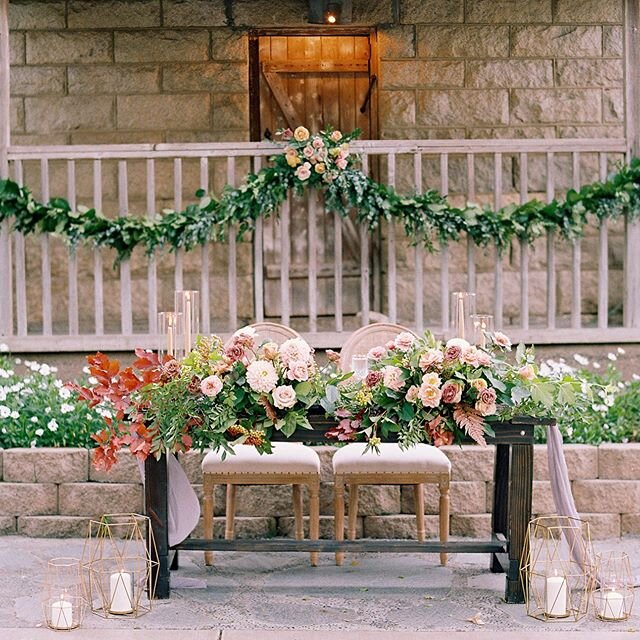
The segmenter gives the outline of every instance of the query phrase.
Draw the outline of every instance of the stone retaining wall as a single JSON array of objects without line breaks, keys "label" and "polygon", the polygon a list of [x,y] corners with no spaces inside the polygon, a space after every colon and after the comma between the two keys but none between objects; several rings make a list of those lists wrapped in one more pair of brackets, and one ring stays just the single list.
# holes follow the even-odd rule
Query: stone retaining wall
[{"label": "stone retaining wall", "polygon": [[[0,534],[19,534],[37,537],[81,537],[86,534],[88,518],[106,513],[143,511],[143,492],[136,461],[125,454],[110,473],[98,472],[90,465],[89,451],[81,449],[8,449],[0,452]],[[628,534],[640,534],[640,444],[609,444],[596,447],[584,445],[566,445],[565,452],[577,506],[582,515],[591,522],[593,538],[608,538]],[[451,535],[485,537],[490,535],[493,464],[493,448],[468,447],[444,447],[453,464],[451,492]],[[414,536],[413,495],[410,487],[361,487],[358,527],[359,536],[405,538]],[[238,489],[236,530],[239,537],[254,537],[293,534],[293,513],[290,487],[243,487]],[[545,445],[535,447],[533,513],[540,514],[554,512]],[[335,449],[330,446],[317,447],[322,460],[321,517],[321,536],[331,538],[333,526],[333,494],[331,458]],[[193,452],[183,457],[183,466],[201,499],[202,494],[201,453]],[[426,485],[427,535],[437,537],[437,487]],[[216,535],[223,535],[224,489],[218,486],[215,497]],[[201,523],[193,535],[201,536]]]}]

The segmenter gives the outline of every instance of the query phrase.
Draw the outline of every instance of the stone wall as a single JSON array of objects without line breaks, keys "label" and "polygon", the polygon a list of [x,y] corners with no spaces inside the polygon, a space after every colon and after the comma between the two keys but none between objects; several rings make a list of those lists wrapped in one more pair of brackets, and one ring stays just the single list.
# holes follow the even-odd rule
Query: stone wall
[{"label": "stone wall", "polygon": [[[50,537],[85,536],[89,520],[105,513],[142,511],[143,493],[136,461],[124,454],[110,473],[97,472],[90,464],[88,451],[77,449],[11,449],[0,452],[0,533]],[[585,519],[590,521],[594,538],[607,538],[640,533],[640,444],[594,446],[566,445],[565,452],[577,507]],[[490,536],[493,466],[493,448],[466,447],[444,447],[452,463],[450,534],[457,536],[486,537]],[[415,536],[415,518],[413,514],[413,492],[411,487],[361,487],[357,535],[378,538],[406,538]],[[293,530],[291,486],[243,487],[238,489],[236,530],[239,537],[290,536]],[[545,445],[535,446],[533,514],[553,513],[554,507],[550,488]],[[333,490],[331,468],[332,446],[317,447],[322,460],[321,537],[333,537]],[[427,485],[425,495],[427,532],[429,537],[438,537],[437,487]],[[183,465],[200,498],[202,494],[201,454],[194,452],[183,457]],[[224,487],[218,486],[215,497],[215,532],[221,538],[224,530]],[[195,538],[202,536],[202,521],[194,533]]]}]

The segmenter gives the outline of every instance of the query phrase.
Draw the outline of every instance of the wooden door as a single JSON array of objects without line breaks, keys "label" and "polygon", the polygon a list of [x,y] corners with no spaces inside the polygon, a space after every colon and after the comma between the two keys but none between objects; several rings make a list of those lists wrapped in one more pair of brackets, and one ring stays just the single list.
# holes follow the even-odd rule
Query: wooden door
[{"label": "wooden door", "polygon": [[[312,34],[299,35],[273,34],[255,36],[253,51],[251,89],[252,93],[251,130],[253,140],[273,136],[278,129],[303,125],[314,133],[330,125],[347,133],[359,127],[362,139],[377,138],[377,130],[375,58],[372,54],[373,35],[368,33],[331,35]],[[333,250],[334,226],[333,217],[320,210],[317,217],[316,248],[318,274],[318,316],[330,316],[335,308],[333,275],[335,260],[341,260],[345,277],[343,285],[344,314],[351,315],[358,311],[359,249],[359,236],[353,222],[348,219],[343,225],[343,248],[341,256],[335,256]],[[291,204],[290,235],[290,311],[293,316],[308,315],[307,282],[309,258],[308,199],[294,199]],[[265,279],[265,317],[280,317],[282,292],[279,284],[281,260],[281,241],[277,224],[266,224],[264,233]]]}]

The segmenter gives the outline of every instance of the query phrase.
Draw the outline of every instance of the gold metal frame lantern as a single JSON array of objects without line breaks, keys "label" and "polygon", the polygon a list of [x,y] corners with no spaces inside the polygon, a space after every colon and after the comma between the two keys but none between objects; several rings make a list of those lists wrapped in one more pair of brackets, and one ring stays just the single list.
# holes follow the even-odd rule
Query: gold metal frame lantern
[{"label": "gold metal frame lantern", "polygon": [[91,520],[89,524],[89,532],[83,555],[83,561],[88,577],[88,595],[91,611],[103,617],[136,617],[150,611],[155,591],[157,575],[155,569],[158,565],[155,543],[149,517],[133,514],[106,514],[99,521]]},{"label": "gold metal frame lantern", "polygon": [[590,596],[595,584],[595,575],[594,556],[591,541],[589,523],[578,519],[562,516],[551,515],[535,518],[530,521],[523,551],[521,567],[521,578],[525,595],[526,612],[529,616],[546,621],[573,619],[577,621],[587,614]]},{"label": "gold metal frame lantern", "polygon": [[44,618],[48,627],[52,629],[69,631],[78,627],[82,624],[86,612],[87,602],[81,568],[81,563],[78,558],[58,557],[48,561],[45,574],[44,587],[42,602]]},{"label": "gold metal frame lantern", "polygon": [[628,555],[624,553],[613,552],[597,553],[596,560],[596,574],[598,578],[598,587],[593,594],[594,611],[597,618],[606,621],[624,621],[630,617],[634,599],[634,579]]}]

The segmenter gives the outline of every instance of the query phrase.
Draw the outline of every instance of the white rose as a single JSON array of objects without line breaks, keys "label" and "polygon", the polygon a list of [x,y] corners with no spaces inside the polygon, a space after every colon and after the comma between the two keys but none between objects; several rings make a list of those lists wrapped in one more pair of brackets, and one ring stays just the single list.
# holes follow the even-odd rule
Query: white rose
[{"label": "white rose", "polygon": [[285,409],[293,407],[296,401],[296,394],[294,388],[289,385],[282,385],[275,388],[272,395],[275,406],[280,409]]}]

